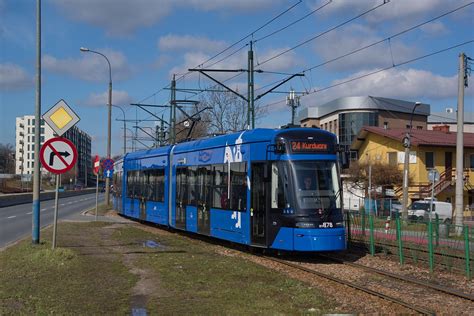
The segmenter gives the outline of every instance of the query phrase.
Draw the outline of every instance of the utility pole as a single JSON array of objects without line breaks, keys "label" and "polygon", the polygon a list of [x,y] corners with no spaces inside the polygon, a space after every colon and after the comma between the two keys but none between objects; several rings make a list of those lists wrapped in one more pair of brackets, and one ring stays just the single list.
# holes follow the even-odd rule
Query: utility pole
[{"label": "utility pole", "polygon": [[255,128],[254,105],[254,79],[253,46],[253,41],[250,41],[250,49],[248,52],[248,104],[247,123],[248,129],[252,128],[253,129]]},{"label": "utility pole", "polygon": [[176,134],[175,135],[176,129],[175,131],[176,125],[176,86],[175,75],[173,75],[173,79],[171,83],[171,101],[170,118],[170,134],[169,141],[170,145],[175,144]]},{"label": "utility pole", "polygon": [[416,102],[413,108],[411,115],[410,122],[406,135],[403,140],[403,145],[405,148],[404,161],[403,184],[403,188],[402,211],[402,218],[404,221],[408,220],[408,199],[409,177],[409,158],[411,142],[411,134],[413,118],[414,113],[416,108],[422,103]]},{"label": "utility pole", "polygon": [[300,98],[299,96],[295,96],[295,91],[291,88],[289,95],[286,100],[286,105],[291,107],[292,112],[292,116],[291,123],[293,125],[296,123],[294,123],[296,108],[300,106]]},{"label": "utility pole", "polygon": [[40,140],[41,118],[41,0],[37,0],[37,59],[36,95],[35,118],[34,162],[33,183],[32,219],[32,244],[39,244],[40,240],[40,166],[40,161],[39,157],[40,149]]},{"label": "utility pole", "polygon": [[463,194],[464,188],[463,173],[464,167],[463,163],[464,153],[463,147],[464,147],[463,137],[464,115],[464,87],[468,87],[468,78],[467,61],[468,57],[462,52],[459,56],[458,92],[457,124],[456,156],[456,175],[455,198],[455,217],[456,231],[459,236],[462,232],[463,218],[464,207],[463,206]]}]

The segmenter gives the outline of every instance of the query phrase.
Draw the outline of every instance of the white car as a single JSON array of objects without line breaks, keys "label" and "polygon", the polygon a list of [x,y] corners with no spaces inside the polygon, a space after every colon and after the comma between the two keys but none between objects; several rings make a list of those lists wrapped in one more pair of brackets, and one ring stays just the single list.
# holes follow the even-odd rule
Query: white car
[{"label": "white car", "polygon": [[[408,210],[408,215],[410,219],[417,220],[426,220],[430,219],[430,199],[425,199],[412,203]],[[437,214],[440,220],[445,223],[452,223],[452,207],[451,203],[437,201],[433,201],[431,218],[434,220]]]}]

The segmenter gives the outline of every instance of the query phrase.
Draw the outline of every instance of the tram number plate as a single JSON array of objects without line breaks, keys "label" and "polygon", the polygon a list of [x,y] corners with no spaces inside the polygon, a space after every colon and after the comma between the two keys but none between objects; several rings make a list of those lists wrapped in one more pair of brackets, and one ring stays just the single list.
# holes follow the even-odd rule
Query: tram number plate
[{"label": "tram number plate", "polygon": [[324,222],[318,226],[320,227],[318,228],[333,228],[333,223],[331,222]]}]

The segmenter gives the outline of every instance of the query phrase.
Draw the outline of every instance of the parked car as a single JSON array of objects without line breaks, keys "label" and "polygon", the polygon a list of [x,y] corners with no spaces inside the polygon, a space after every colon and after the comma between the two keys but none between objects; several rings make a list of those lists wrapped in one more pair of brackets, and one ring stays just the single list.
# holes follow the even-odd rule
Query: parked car
[{"label": "parked car", "polygon": [[[430,219],[430,199],[426,199],[424,200],[416,201],[409,206],[408,211],[408,215],[410,219],[415,220],[425,220],[425,221]],[[450,203],[437,201],[433,201],[431,217],[433,220],[437,215],[440,220],[445,223],[452,223],[452,204]]]}]

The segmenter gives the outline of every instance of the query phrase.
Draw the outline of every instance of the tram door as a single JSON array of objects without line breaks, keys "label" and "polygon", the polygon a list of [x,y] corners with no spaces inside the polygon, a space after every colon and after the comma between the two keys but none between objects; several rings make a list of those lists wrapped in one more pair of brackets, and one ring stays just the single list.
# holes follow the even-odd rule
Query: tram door
[{"label": "tram door", "polygon": [[200,167],[197,169],[195,186],[196,190],[195,194],[197,199],[197,217],[198,215],[197,224],[197,231],[201,234],[210,235],[210,218],[211,196],[211,181],[212,179],[210,166],[206,166],[204,167]]},{"label": "tram door", "polygon": [[186,168],[177,168],[176,173],[176,194],[175,219],[176,227],[182,229],[186,229],[186,208],[187,200],[186,202],[187,194],[187,181]]},{"label": "tram door", "polygon": [[262,245],[266,245],[266,233],[267,211],[269,204],[269,177],[266,177],[266,171],[267,163],[253,163],[251,167],[251,240],[252,244]]}]

